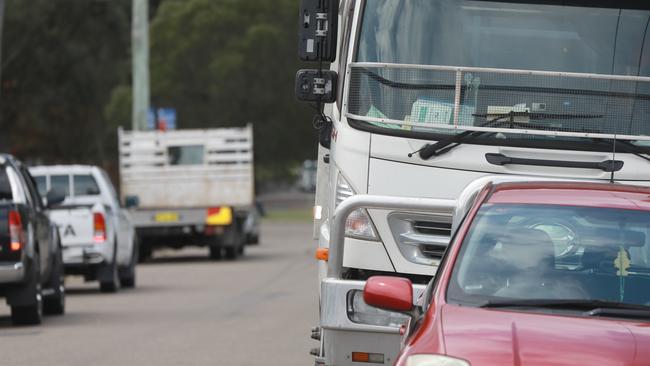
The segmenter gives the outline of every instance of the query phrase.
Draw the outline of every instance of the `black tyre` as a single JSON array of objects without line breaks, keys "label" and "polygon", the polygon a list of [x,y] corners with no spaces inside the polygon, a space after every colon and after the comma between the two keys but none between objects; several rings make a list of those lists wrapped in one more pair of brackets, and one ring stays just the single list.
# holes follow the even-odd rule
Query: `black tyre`
[{"label": "black tyre", "polygon": [[65,313],[66,294],[64,280],[64,266],[60,250],[55,260],[50,280],[48,283],[47,287],[53,290],[53,293],[43,298],[43,312],[48,315],[61,315]]},{"label": "black tyre", "polygon": [[42,300],[37,305],[25,306],[15,306],[11,307],[11,313],[12,323],[15,325],[37,325],[42,323]]},{"label": "black tyre", "polygon": [[144,263],[148,261],[152,258],[153,254],[153,250],[152,247],[148,241],[149,240],[141,240],[140,242],[139,240],[138,251],[138,263]]},{"label": "black tyre", "polygon": [[225,249],[225,253],[226,259],[230,260],[234,260],[238,257],[239,253],[239,249],[236,247],[226,247]]},{"label": "black tyre", "polygon": [[218,260],[222,259],[223,255],[222,249],[221,245],[210,245],[209,248],[209,255],[210,259],[214,260]]},{"label": "black tyre", "polygon": [[24,304],[11,306],[11,313],[12,323],[15,325],[36,325],[42,323],[43,310],[43,306],[40,279],[40,259],[37,252],[34,257],[34,265],[32,265],[32,272],[29,280],[24,291],[28,292],[32,298],[31,304],[26,305]]},{"label": "black tyre", "polygon": [[128,266],[120,270],[120,283],[123,288],[134,288],[136,283],[136,265],[138,262],[138,256],[139,252],[137,240],[134,239],[133,247],[132,251],[131,260]]},{"label": "black tyre", "polygon": [[113,293],[118,291],[120,287],[119,272],[117,262],[117,247],[115,244],[112,263],[107,265],[108,266],[108,270],[110,274],[106,280],[100,280],[100,291],[106,293]]},{"label": "black tyre", "polygon": [[233,226],[231,227],[226,239],[228,241],[228,245],[225,249],[225,255],[228,260],[234,260],[238,257],[243,254],[245,245],[245,235],[241,232],[242,228],[237,223],[233,223]]},{"label": "black tyre", "polygon": [[259,245],[259,235],[257,234],[248,234],[247,237],[247,244],[252,245]]}]

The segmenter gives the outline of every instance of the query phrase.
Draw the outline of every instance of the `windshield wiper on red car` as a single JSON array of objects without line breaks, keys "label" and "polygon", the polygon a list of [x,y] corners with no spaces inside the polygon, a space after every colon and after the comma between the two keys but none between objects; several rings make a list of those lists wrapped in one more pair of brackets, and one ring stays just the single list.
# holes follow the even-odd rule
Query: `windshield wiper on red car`
[{"label": "windshield wiper on red car", "polygon": [[482,308],[546,308],[568,310],[582,310],[584,315],[595,316],[630,317],[633,318],[650,318],[650,306],[644,305],[622,303],[612,301],[572,299],[504,299],[502,300],[491,300],[479,305]]},{"label": "windshield wiper on red car", "polygon": [[[527,117],[534,120],[555,119],[601,118],[604,115],[590,114],[561,114],[549,113],[527,112],[513,112],[498,114],[490,114],[493,118],[476,127],[498,127],[504,125],[510,126],[510,128],[519,127],[530,129],[544,129],[544,126],[527,122],[519,122],[515,121],[515,117]],[[482,131],[466,130],[449,138],[441,140],[432,144],[427,144],[419,150],[419,154],[422,159],[426,160],[434,156],[442,155],[466,141],[480,136],[495,133],[491,131]],[[474,114],[475,117],[486,117],[489,115],[483,114]]]}]

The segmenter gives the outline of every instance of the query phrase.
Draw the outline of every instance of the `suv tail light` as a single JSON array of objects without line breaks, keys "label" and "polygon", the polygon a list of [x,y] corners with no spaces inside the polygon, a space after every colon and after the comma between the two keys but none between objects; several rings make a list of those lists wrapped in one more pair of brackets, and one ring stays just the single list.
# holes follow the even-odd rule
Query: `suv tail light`
[{"label": "suv tail light", "polygon": [[9,225],[10,246],[10,250],[13,252],[23,249],[25,243],[24,236],[22,228],[22,222],[21,217],[18,211],[11,210],[8,217]]},{"label": "suv tail light", "polygon": [[96,243],[103,242],[106,240],[106,227],[104,215],[101,213],[93,213],[93,238]]}]

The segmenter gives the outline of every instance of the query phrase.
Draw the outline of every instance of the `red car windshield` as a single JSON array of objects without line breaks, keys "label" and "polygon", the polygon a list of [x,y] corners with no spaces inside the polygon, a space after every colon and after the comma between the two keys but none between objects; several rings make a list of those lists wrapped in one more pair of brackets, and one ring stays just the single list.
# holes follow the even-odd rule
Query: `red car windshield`
[{"label": "red car windshield", "polygon": [[601,301],[611,303],[642,305],[650,305],[650,212],[617,209],[546,205],[486,204],[480,209],[460,250],[447,292],[447,300],[451,303],[477,305],[508,300],[558,300]]}]

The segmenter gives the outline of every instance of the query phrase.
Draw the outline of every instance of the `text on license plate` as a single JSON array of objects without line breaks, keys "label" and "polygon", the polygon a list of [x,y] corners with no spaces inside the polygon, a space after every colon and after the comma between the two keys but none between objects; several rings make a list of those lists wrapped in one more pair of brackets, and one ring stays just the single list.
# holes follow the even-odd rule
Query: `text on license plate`
[{"label": "text on license plate", "polygon": [[155,215],[154,220],[157,222],[175,222],[179,221],[179,214],[175,212],[160,212]]}]

